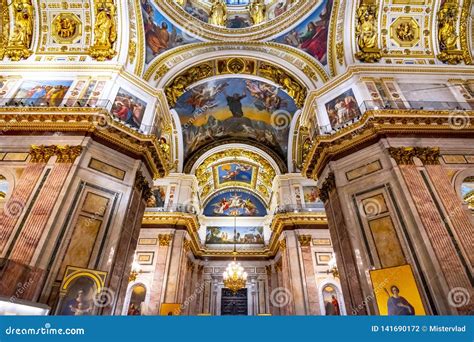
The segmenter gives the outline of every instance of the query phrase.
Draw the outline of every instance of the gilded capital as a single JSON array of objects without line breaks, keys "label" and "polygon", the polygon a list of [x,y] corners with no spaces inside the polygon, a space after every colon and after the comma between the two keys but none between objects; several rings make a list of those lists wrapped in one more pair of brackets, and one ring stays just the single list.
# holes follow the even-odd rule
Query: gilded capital
[{"label": "gilded capital", "polygon": [[310,235],[300,235],[299,234],[298,239],[302,247],[306,247],[311,246],[312,236]]},{"label": "gilded capital", "polygon": [[329,199],[329,195],[332,190],[336,187],[335,177],[334,173],[331,172],[326,179],[322,185],[319,191],[319,196],[321,200],[321,201],[325,202]]},{"label": "gilded capital", "polygon": [[281,273],[282,269],[282,260],[280,259],[279,261],[275,263],[275,267],[276,271],[280,271]]},{"label": "gilded capital", "polygon": [[35,163],[47,163],[52,156],[55,155],[56,151],[56,146],[51,146],[39,145],[41,146],[36,145],[32,145],[30,149],[30,155],[31,157],[30,162]]},{"label": "gilded capital", "polygon": [[136,176],[134,185],[135,187],[138,191],[142,192],[142,196],[145,200],[147,203],[152,195],[153,195],[150,187],[148,182],[141,172],[139,171],[138,171]]},{"label": "gilded capital", "polygon": [[188,252],[191,250],[191,242],[189,240],[185,239],[183,245],[185,251]]},{"label": "gilded capital", "polygon": [[162,246],[170,246],[170,244],[172,240],[172,234],[159,234],[158,237],[159,241],[159,245]]},{"label": "gilded capital", "polygon": [[430,148],[432,147],[424,148],[417,148],[419,147],[415,148],[416,157],[418,157],[424,165],[438,165],[440,164],[439,160],[440,156],[440,149],[438,148]]},{"label": "gilded capital", "polygon": [[81,146],[71,146],[67,145],[65,146],[57,146],[55,150],[55,155],[56,153],[57,158],[56,162],[59,163],[75,163],[74,162],[78,156],[82,153],[83,147]]},{"label": "gilded capital", "polygon": [[279,241],[279,249],[283,252],[285,251],[287,246],[286,239],[283,239]]},{"label": "gilded capital", "polygon": [[413,159],[416,155],[415,148],[411,147],[402,147],[398,148],[390,147],[388,151],[391,157],[395,160],[398,165],[414,165],[414,161]]}]

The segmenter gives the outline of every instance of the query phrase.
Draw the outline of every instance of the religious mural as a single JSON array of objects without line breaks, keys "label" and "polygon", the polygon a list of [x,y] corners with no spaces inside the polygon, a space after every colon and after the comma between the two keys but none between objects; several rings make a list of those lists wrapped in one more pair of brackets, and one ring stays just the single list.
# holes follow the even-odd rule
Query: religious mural
[{"label": "religious mural", "polygon": [[215,166],[215,170],[217,182],[217,187],[232,183],[243,183],[247,185],[251,185],[255,184],[257,171],[255,166],[245,163],[240,162],[238,163],[233,162],[229,162]]},{"label": "religious mural", "polygon": [[23,82],[13,98],[20,100],[26,105],[57,106],[61,104],[73,81],[27,81]]},{"label": "religious mural", "polygon": [[334,285],[326,285],[323,290],[322,292],[324,304],[325,311],[325,315],[328,316],[337,316],[341,315],[340,304],[338,300],[337,291]]},{"label": "religious mural", "polygon": [[94,308],[94,304],[93,299],[95,294],[97,290],[94,281],[89,277],[80,277],[75,280],[73,284],[69,286],[67,293],[62,302],[59,312],[60,315],[69,316],[84,316],[91,315]]},{"label": "religious mural", "polygon": [[276,42],[292,46],[302,50],[314,57],[324,65],[327,65],[328,37],[333,0],[323,0],[320,4],[310,16],[296,27],[292,29],[288,32],[280,36],[275,39]]},{"label": "religious mural", "polygon": [[266,215],[267,213],[265,206],[262,201],[255,196],[252,192],[241,189],[234,189],[230,190],[225,190],[214,195],[213,195],[205,206],[204,211],[204,216],[243,216],[262,217]]},{"label": "religious mural", "polygon": [[180,118],[183,130],[184,152],[185,158],[198,149],[214,141],[229,138],[243,138],[247,141],[256,141],[272,148],[285,160],[287,155],[289,130],[292,118],[297,109],[296,105],[293,99],[277,87],[260,81],[235,78],[231,78],[223,80],[215,80],[193,87],[178,99],[175,109]]},{"label": "religious mural", "polygon": [[262,245],[264,244],[263,227],[236,227],[236,233],[234,236],[234,227],[207,227],[206,238],[206,244],[236,244],[240,245],[245,244]]},{"label": "religious mural", "polygon": [[353,119],[361,115],[361,111],[360,110],[352,89],[349,89],[342,94],[330,101],[325,105],[329,118],[332,127],[337,127],[344,124]]},{"label": "religious mural", "polygon": [[319,202],[319,198],[317,188],[312,186],[308,187],[309,186],[305,186],[304,188],[303,186],[304,201],[306,205],[313,205]]},{"label": "religious mural", "polygon": [[148,64],[157,56],[163,52],[176,47],[191,43],[197,42],[198,40],[184,32],[182,30],[165,18],[150,0],[141,0],[142,12],[145,30],[146,50],[146,63]]},{"label": "religious mural", "polygon": [[114,101],[112,108],[112,114],[119,119],[127,124],[131,125],[132,127],[139,128],[143,119],[144,113],[146,109],[146,103],[142,100],[131,94],[125,90],[121,88],[118,92]]},{"label": "religious mural", "polygon": [[379,315],[425,315],[426,313],[421,298],[412,269],[410,265],[404,265],[402,266],[387,268],[371,271],[370,273],[379,311]]},{"label": "religious mural", "polygon": [[164,207],[166,198],[166,187],[164,186],[159,186],[152,189],[152,197],[151,195],[147,202],[147,207],[157,208],[161,208]]}]

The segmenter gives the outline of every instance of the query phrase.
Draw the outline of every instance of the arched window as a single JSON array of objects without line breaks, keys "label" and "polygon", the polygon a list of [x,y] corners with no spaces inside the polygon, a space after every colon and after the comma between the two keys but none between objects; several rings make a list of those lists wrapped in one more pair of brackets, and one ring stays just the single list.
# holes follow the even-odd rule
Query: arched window
[{"label": "arched window", "polygon": [[3,208],[4,204],[5,204],[8,192],[10,189],[9,183],[4,176],[0,174],[0,209]]},{"label": "arched window", "polygon": [[474,176],[470,177],[469,177],[464,180],[461,186],[461,194],[464,201],[468,206],[468,208],[472,211],[474,211]]},{"label": "arched window", "polygon": [[133,287],[131,294],[128,310],[127,315],[132,316],[138,316],[142,314],[142,304],[144,303],[146,296],[146,290],[145,286],[141,284],[138,284]]}]

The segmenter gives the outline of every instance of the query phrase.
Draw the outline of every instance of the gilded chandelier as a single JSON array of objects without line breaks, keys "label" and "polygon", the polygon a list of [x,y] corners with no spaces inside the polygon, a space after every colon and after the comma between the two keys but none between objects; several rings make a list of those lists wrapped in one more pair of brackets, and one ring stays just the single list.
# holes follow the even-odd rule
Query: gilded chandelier
[{"label": "gilded chandelier", "polygon": [[238,291],[246,286],[247,274],[241,264],[236,262],[237,251],[236,248],[236,217],[237,213],[233,213],[234,219],[234,249],[233,251],[234,259],[227,267],[223,274],[223,278],[224,286],[229,289],[234,293],[238,292]]}]

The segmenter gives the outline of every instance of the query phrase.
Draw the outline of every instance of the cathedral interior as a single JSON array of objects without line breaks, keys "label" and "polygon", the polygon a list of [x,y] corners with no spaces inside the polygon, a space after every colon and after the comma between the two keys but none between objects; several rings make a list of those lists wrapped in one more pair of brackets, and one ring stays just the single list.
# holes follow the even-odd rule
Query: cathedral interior
[{"label": "cathedral interior", "polygon": [[175,315],[198,316],[250,315],[255,316],[312,315],[466,315],[474,313],[474,41],[473,2],[469,0],[11,0],[0,0],[0,315]]}]

